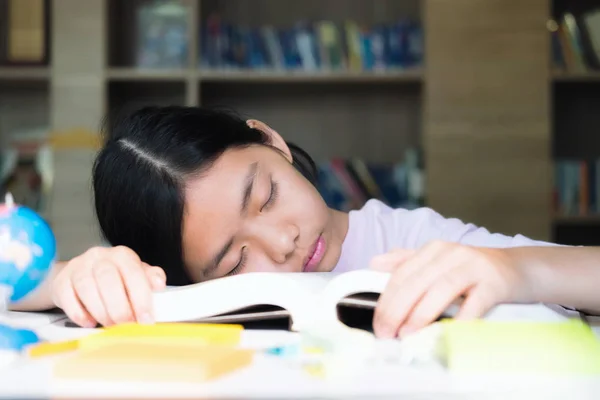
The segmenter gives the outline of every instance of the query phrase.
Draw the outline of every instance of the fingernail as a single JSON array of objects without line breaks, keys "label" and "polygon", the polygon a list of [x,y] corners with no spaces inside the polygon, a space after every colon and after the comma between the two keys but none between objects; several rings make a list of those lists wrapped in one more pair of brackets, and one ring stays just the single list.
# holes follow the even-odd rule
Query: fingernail
[{"label": "fingernail", "polygon": [[377,336],[383,339],[386,339],[393,338],[394,334],[393,330],[385,326],[378,326],[378,328],[374,330],[377,332]]},{"label": "fingernail", "polygon": [[87,328],[94,328],[98,325],[96,321],[89,320],[85,320],[83,324],[82,323],[82,327]]},{"label": "fingernail", "polygon": [[138,321],[140,324],[151,324],[153,323],[153,319],[151,315],[148,313],[142,313],[139,318]]},{"label": "fingernail", "polygon": [[154,276],[153,279],[153,284],[158,287],[160,287],[164,286],[165,283],[161,276]]}]

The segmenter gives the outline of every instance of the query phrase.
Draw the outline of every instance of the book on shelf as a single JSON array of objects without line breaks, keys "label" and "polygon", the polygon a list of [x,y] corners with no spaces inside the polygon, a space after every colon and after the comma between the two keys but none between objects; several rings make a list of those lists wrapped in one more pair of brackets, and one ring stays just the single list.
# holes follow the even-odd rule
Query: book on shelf
[{"label": "book on shelf", "polygon": [[548,25],[551,36],[551,46],[552,62],[554,66],[560,70],[572,72],[586,72],[590,70],[600,70],[600,8],[596,8],[581,12],[576,13],[568,11],[563,14],[558,18],[550,21]]},{"label": "book on shelf", "polygon": [[143,68],[186,68],[188,60],[188,19],[189,9],[183,1],[163,0],[155,0],[142,4],[137,10],[137,43],[136,66]]},{"label": "book on shelf", "polygon": [[361,208],[368,199],[378,199],[392,207],[399,208],[413,209],[424,205],[423,168],[420,162],[420,158],[417,150],[411,149],[406,152],[405,162],[392,163],[378,163],[370,162],[357,158],[347,159],[335,158],[318,164],[318,189],[328,206],[332,208],[344,211]]},{"label": "book on shelf", "polygon": [[211,14],[202,25],[200,36],[200,64],[202,68],[226,70],[232,69],[303,71],[375,71],[391,69],[403,69],[420,66],[423,61],[423,34],[420,22],[406,19],[391,23],[368,26],[351,21],[336,23],[329,21],[299,21],[292,26],[277,27],[273,25],[251,26],[232,23],[224,20],[217,14]]},{"label": "book on shelf", "polygon": [[38,66],[45,65],[49,62],[50,46],[49,36],[50,32],[50,5],[49,0],[6,0],[0,2],[0,65],[17,66]]},{"label": "book on shelf", "polygon": [[557,215],[564,216],[586,216],[600,213],[600,160],[576,160],[568,159],[566,160],[558,160],[555,165],[555,177],[553,194],[554,196],[554,210]]}]

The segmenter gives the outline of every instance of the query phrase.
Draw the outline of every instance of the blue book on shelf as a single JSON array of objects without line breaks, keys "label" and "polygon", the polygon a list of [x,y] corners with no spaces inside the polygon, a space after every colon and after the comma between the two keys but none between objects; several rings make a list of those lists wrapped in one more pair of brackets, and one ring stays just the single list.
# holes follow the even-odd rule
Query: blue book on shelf
[{"label": "blue book on shelf", "polygon": [[589,161],[591,162],[586,163],[587,170],[588,184],[588,189],[589,203],[588,205],[590,214],[596,213],[599,211],[596,207],[596,195],[597,197],[596,188],[596,172],[597,174],[595,163],[594,161]]},{"label": "blue book on shelf", "polygon": [[408,58],[408,62],[410,66],[414,66],[421,65],[423,61],[424,49],[424,43],[423,32],[421,24],[417,21],[412,21],[408,23],[407,51]]},{"label": "blue book on shelf", "polygon": [[398,207],[407,202],[408,196],[406,190],[398,181],[392,165],[378,164],[368,164],[368,170],[379,188],[385,203],[393,207]]},{"label": "blue book on shelf", "polygon": [[296,41],[295,32],[293,29],[281,29],[279,32],[279,37],[283,53],[284,59],[284,64],[286,69],[292,70],[301,68],[302,64],[301,58],[298,49]]},{"label": "blue book on shelf", "polygon": [[246,59],[245,55],[246,51],[246,44],[244,40],[244,33],[243,28],[230,24],[223,24],[222,56],[224,66],[228,68],[238,68],[246,66]]},{"label": "blue book on shelf", "polygon": [[389,49],[389,37],[386,33],[386,28],[382,25],[378,25],[373,28],[371,32],[371,49],[373,56],[373,69],[383,69],[387,67],[389,63],[388,59],[390,50]]},{"label": "blue book on shelf", "polygon": [[361,42],[361,50],[363,57],[363,69],[367,71],[373,70],[375,62],[373,53],[372,48],[372,38],[370,30],[366,29],[362,29],[360,34]]},{"label": "blue book on shelf", "polygon": [[320,62],[320,55],[318,47],[318,44],[314,30],[310,23],[301,22],[295,25],[296,46],[297,46],[302,68],[308,71],[313,71],[317,70],[321,67]]},{"label": "blue book on shelf", "polygon": [[265,45],[268,57],[268,64],[271,68],[280,69],[285,68],[285,61],[284,57],[283,50],[278,34],[275,29],[271,26],[265,26],[260,29],[262,38]]},{"label": "blue book on shelf", "polygon": [[403,52],[402,33],[402,23],[392,23],[388,28],[386,32],[387,36],[387,42],[389,49],[389,66],[394,68],[398,68],[402,66],[404,58]]},{"label": "blue book on shelf", "polygon": [[267,49],[266,44],[261,33],[259,28],[253,28],[250,32],[250,64],[255,68],[267,68],[269,65],[269,58]]},{"label": "blue book on shelf", "polygon": [[332,169],[329,163],[323,163],[318,166],[318,189],[324,200],[328,206],[334,209],[345,211],[350,210],[350,200],[343,188],[336,175]]}]

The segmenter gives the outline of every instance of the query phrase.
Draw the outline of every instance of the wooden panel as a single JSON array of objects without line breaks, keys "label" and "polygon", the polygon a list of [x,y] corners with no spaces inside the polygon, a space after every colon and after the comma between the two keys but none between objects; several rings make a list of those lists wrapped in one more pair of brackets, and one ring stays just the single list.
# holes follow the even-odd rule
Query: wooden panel
[{"label": "wooden panel", "polygon": [[4,149],[12,139],[16,137],[20,134],[29,132],[33,130],[39,131],[45,135],[49,127],[49,105],[48,100],[49,96],[48,83],[43,81],[39,82],[23,80],[0,81],[0,148]]},{"label": "wooden panel", "polygon": [[[61,0],[52,2],[53,31],[52,40],[52,74],[51,97],[52,105],[51,124],[54,131],[63,132],[73,129],[84,129],[96,131],[104,115],[105,97],[105,85],[103,73],[105,64],[105,0]],[[90,177],[94,150],[73,148],[56,152],[54,161],[55,183],[51,197],[50,216],[57,238],[59,254],[62,259],[68,259],[81,253],[90,247],[101,243],[92,205]]]},{"label": "wooden panel", "polygon": [[484,226],[494,231],[510,234],[521,233],[540,239],[548,239],[550,235],[551,185],[548,68],[549,52],[548,35],[545,26],[549,13],[547,0],[488,0],[484,1],[462,0],[426,0],[424,14],[426,27],[426,73],[424,139],[426,156],[428,205],[442,213]]},{"label": "wooden panel", "polygon": [[351,85],[322,83],[307,85],[290,83],[269,85],[251,84],[202,83],[203,106],[223,106],[232,108],[246,117],[259,119],[270,125],[286,139],[301,146],[319,162],[334,156],[345,157],[360,157],[374,161],[397,161],[402,159],[405,148],[419,145],[421,126],[421,85],[412,83]]}]

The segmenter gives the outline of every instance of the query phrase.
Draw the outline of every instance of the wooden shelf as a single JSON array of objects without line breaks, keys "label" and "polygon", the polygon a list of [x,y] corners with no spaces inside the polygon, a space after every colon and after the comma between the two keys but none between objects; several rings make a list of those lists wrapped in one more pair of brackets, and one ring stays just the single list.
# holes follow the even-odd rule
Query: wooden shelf
[{"label": "wooden shelf", "polygon": [[45,80],[50,78],[50,69],[46,67],[0,67],[0,80]]},{"label": "wooden shelf", "polygon": [[184,69],[151,69],[129,68],[109,68],[106,72],[107,79],[114,81],[182,81],[190,76],[189,71]]},{"label": "wooden shelf", "polygon": [[331,71],[322,71],[316,72],[265,70],[256,71],[252,70],[247,71],[239,70],[226,71],[220,70],[210,71],[204,70],[198,71],[197,76],[200,81],[205,82],[221,82],[244,83],[260,82],[263,83],[371,83],[388,82],[392,83],[397,82],[421,82],[423,77],[422,69],[411,69],[409,70],[390,70],[377,72]]},{"label": "wooden shelf", "polygon": [[583,72],[565,71],[555,70],[552,74],[553,80],[557,82],[600,82],[600,71],[587,71]]},{"label": "wooden shelf", "polygon": [[565,225],[600,225],[600,215],[596,214],[590,215],[560,215],[554,217],[554,224]]}]

